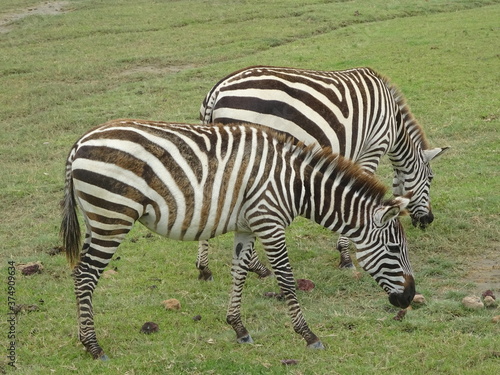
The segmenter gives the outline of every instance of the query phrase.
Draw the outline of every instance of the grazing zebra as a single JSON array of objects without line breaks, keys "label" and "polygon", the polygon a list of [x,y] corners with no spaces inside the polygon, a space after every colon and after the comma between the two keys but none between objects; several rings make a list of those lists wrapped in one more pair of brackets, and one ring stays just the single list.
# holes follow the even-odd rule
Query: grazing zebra
[{"label": "grazing zebra", "polygon": [[[415,284],[407,254],[407,244],[403,229],[397,217],[409,202],[409,197],[400,197],[384,202],[385,187],[351,162],[326,151],[318,151],[261,126],[239,125],[214,126],[179,124],[126,119],[110,121],[84,134],[72,148],[67,160],[61,231],[68,259],[74,270],[80,340],[94,358],[107,358],[97,341],[93,318],[92,295],[101,273],[136,220],[158,234],[177,240],[196,240],[207,239],[231,231],[235,232],[233,261],[231,271],[233,281],[226,321],[235,329],[238,343],[253,342],[241,320],[240,307],[242,293],[255,240],[260,240],[288,304],[294,330],[303,337],[310,348],[323,348],[320,340],[309,328],[303,316],[296,297],[295,284],[285,245],[285,229],[297,215],[306,217],[333,231],[349,236],[357,246],[359,262],[387,293],[392,304],[405,309],[415,295]],[[80,254],[80,235],[76,209],[78,203],[86,223],[86,237]]]},{"label": "grazing zebra", "polygon": [[[393,193],[399,196],[412,191],[413,195],[408,206],[414,227],[419,224],[422,229],[433,221],[429,195],[430,185],[433,175],[429,162],[444,152],[448,147],[430,149],[422,128],[413,117],[402,94],[383,77],[369,68],[362,68],[329,72],[277,67],[256,66],[243,69],[233,73],[219,81],[207,94],[200,108],[201,123],[253,123],[267,126],[286,133],[307,144],[316,143],[323,147],[331,147],[333,151],[358,163],[369,173],[374,173],[382,156],[387,153],[394,168]],[[212,275],[208,267],[208,242],[200,241],[197,262],[201,279],[210,280]],[[340,267],[354,267],[349,254],[347,237],[339,237],[337,248],[340,252]],[[254,255],[251,268],[262,277],[271,273]]]}]

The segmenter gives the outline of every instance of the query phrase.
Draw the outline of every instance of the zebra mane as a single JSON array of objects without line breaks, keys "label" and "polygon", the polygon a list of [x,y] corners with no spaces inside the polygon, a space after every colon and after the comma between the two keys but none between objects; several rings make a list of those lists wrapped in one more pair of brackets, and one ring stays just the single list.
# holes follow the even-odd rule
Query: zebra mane
[{"label": "zebra mane", "polygon": [[379,77],[386,85],[389,89],[398,106],[408,132],[414,141],[419,143],[424,150],[429,149],[429,143],[425,135],[424,131],[422,127],[412,114],[408,105],[406,99],[401,91],[395,85],[390,82],[389,78],[386,77],[377,73],[376,73]]},{"label": "zebra mane", "polygon": [[378,200],[382,200],[388,189],[387,187],[371,174],[367,173],[357,164],[337,153],[333,152],[331,148],[327,147],[319,149],[316,144],[305,145],[302,141],[297,141],[294,137],[275,132],[270,130],[271,133],[275,133],[279,141],[284,143],[300,158],[305,162],[309,164],[325,174],[335,173],[337,175],[342,174],[343,178],[352,181],[353,188],[359,191],[364,191],[369,192]]}]

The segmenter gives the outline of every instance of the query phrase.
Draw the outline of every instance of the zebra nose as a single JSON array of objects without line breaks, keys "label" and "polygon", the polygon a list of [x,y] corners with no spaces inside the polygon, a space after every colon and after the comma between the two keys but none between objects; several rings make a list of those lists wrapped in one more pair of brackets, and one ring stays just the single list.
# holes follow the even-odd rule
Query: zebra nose
[{"label": "zebra nose", "polygon": [[391,293],[389,296],[389,300],[391,304],[395,306],[403,309],[409,306],[413,299],[415,295],[415,284],[413,276],[409,275],[405,275],[405,281],[404,288],[403,292],[399,293]]},{"label": "zebra nose", "polygon": [[429,211],[428,215],[424,216],[421,220],[421,225],[422,223],[426,225],[431,224],[434,220],[434,216],[432,212],[430,211]]},{"label": "zebra nose", "polygon": [[412,217],[412,223],[415,228],[418,225],[420,229],[424,229],[430,224],[434,221],[434,216],[433,214],[430,210],[429,213],[426,215],[421,216],[417,218],[418,217]]}]

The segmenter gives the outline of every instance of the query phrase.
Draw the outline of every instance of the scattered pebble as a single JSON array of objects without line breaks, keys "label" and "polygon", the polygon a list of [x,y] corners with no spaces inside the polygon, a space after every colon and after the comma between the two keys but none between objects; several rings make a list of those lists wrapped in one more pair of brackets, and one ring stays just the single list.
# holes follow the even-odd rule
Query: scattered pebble
[{"label": "scattered pebble", "polygon": [[486,290],[486,291],[482,293],[482,295],[483,299],[489,296],[493,298],[495,300],[496,298],[491,290]]},{"label": "scattered pebble", "polygon": [[422,294],[418,293],[414,296],[412,303],[419,305],[425,304],[426,302],[425,298]]},{"label": "scattered pebble", "polygon": [[179,310],[181,309],[181,305],[179,301],[176,299],[169,299],[162,301],[162,303],[166,310]]},{"label": "scattered pebble", "polygon": [[402,321],[404,318],[407,312],[407,310],[405,309],[401,309],[403,310],[398,311],[397,315],[393,318],[394,320],[398,321]]},{"label": "scattered pebble", "polygon": [[476,296],[468,296],[463,298],[462,303],[466,308],[473,309],[479,309],[484,308],[484,305],[480,298]]},{"label": "scattered pebble", "polygon": [[492,320],[493,323],[499,323],[500,321],[500,315],[497,315],[493,317]]},{"label": "scattered pebble", "polygon": [[483,302],[485,306],[489,308],[493,308],[497,306],[497,302],[494,297],[488,295],[484,297]]},{"label": "scattered pebble", "polygon": [[297,279],[297,286],[298,290],[306,291],[310,291],[315,288],[315,284],[310,280],[304,279]]},{"label": "scattered pebble", "polygon": [[194,321],[200,321],[202,319],[201,315],[197,315],[192,318]]},{"label": "scattered pebble", "polygon": [[140,331],[142,333],[148,334],[155,333],[159,331],[159,325],[153,322],[147,322],[145,323],[144,323]]}]

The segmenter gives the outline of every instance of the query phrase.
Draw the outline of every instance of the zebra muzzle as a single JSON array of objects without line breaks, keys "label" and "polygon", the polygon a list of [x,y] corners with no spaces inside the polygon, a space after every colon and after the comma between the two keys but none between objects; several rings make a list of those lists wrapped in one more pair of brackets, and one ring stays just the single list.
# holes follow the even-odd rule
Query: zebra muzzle
[{"label": "zebra muzzle", "polygon": [[403,309],[408,307],[411,303],[415,295],[415,284],[413,276],[409,275],[405,275],[405,283],[403,292],[397,293],[396,292],[389,294],[389,300],[391,304],[395,306]]},{"label": "zebra muzzle", "polygon": [[431,211],[426,215],[418,217],[414,216],[411,217],[412,221],[412,225],[416,228],[417,226],[422,230],[426,229],[426,227],[434,221],[434,216]]}]

